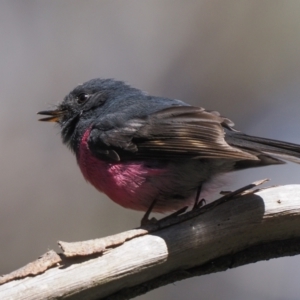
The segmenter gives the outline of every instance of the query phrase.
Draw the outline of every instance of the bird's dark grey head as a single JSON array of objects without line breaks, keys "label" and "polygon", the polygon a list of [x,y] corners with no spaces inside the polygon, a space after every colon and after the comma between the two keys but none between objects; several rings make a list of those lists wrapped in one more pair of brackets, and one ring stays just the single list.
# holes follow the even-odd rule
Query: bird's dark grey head
[{"label": "bird's dark grey head", "polygon": [[144,119],[151,114],[163,109],[173,106],[186,106],[187,104],[179,100],[157,97],[149,95],[142,91],[134,88],[121,81],[116,81],[112,79],[92,79],[78,86],[69,93],[60,104],[58,104],[54,110],[42,111],[37,114],[48,116],[39,120],[44,121],[49,121],[58,123],[60,125],[63,142],[69,146],[75,153],[80,140],[86,130],[96,124],[101,124],[105,131],[113,128],[117,129],[124,125],[128,120],[137,119]]},{"label": "bird's dark grey head", "polygon": [[[80,134],[82,127],[87,128],[95,117],[95,115],[99,115],[99,110],[103,111],[103,115],[108,108],[112,112],[114,106],[118,108],[118,102],[123,101],[127,97],[134,94],[143,93],[139,90],[135,89],[121,81],[116,81],[112,79],[98,79],[100,78],[90,80],[78,86],[69,93],[60,104],[58,104],[55,110],[42,111],[37,114],[45,115],[49,116],[39,120],[46,121],[57,122],[61,127],[61,131],[63,142],[67,144],[72,143],[72,139],[77,138],[74,135],[77,129],[79,135]],[[115,99],[112,103],[109,99]]]}]

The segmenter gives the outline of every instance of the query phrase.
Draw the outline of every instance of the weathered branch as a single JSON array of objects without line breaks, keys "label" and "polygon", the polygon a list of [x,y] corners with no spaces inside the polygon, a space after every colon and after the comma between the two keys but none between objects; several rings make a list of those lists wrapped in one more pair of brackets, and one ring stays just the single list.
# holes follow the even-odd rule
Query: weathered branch
[{"label": "weathered branch", "polygon": [[[0,299],[128,299],[163,285],[189,277],[221,271],[261,260],[290,255],[300,254],[300,184],[265,189],[254,194],[249,194],[225,201],[218,205],[209,205],[198,211],[194,211],[152,226],[147,229],[138,229],[122,233],[118,235],[94,241],[83,242],[77,245],[61,244],[67,251],[55,258],[50,269],[51,264],[38,261],[43,267],[38,271],[30,265],[11,276],[2,277],[3,284],[0,288]],[[78,245],[83,256],[76,257]]]}]

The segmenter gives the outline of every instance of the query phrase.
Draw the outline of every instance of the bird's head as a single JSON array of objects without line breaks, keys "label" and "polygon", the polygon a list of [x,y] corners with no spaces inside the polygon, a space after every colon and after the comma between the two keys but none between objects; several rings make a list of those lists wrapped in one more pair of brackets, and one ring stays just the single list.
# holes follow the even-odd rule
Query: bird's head
[{"label": "bird's head", "polygon": [[60,125],[63,142],[72,147],[72,140],[79,138],[75,135],[81,134],[83,130],[90,126],[95,119],[100,116],[120,109],[121,102],[125,94],[129,95],[138,91],[121,81],[116,81],[112,79],[92,79],[78,86],[74,89],[65,97],[63,101],[56,106],[55,109],[37,112],[38,114],[48,116],[40,119],[40,121],[55,122]]}]

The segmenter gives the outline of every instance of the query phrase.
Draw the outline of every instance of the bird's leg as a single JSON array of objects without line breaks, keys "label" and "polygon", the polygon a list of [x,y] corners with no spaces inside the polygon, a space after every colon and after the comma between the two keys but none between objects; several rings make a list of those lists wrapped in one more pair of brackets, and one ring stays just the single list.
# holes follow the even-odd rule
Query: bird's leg
[{"label": "bird's leg", "polygon": [[155,218],[153,218],[149,219],[149,216],[155,205],[157,201],[155,198],[151,204],[143,217],[141,221],[141,226],[145,226],[151,224],[155,224],[163,220],[170,219],[176,217],[181,214],[185,212],[187,210],[188,206],[186,206],[163,218],[159,220],[158,220]]},{"label": "bird's leg", "polygon": [[155,205],[157,201],[157,199],[154,199],[149,207],[141,220],[141,226],[144,226],[152,223],[156,223],[158,221],[155,218],[149,219],[149,216]]},{"label": "bird's leg", "polygon": [[[155,218],[149,219],[149,216],[153,209],[157,201],[157,199],[154,199],[149,207],[141,220],[141,226],[149,225],[150,224],[157,223],[157,221]],[[205,199],[200,199],[201,189],[202,191],[202,185],[200,185],[197,190],[197,191],[193,208],[191,209],[194,210],[195,210],[205,205],[206,203]],[[159,220],[159,221],[175,217],[183,213],[187,210],[188,207],[187,206],[182,208],[168,216]]]},{"label": "bird's leg", "polygon": [[197,190],[197,193],[195,198],[195,202],[193,207],[192,210],[195,210],[201,207],[206,204],[206,203],[205,199],[200,199],[201,189],[202,191],[202,185],[200,185]]}]

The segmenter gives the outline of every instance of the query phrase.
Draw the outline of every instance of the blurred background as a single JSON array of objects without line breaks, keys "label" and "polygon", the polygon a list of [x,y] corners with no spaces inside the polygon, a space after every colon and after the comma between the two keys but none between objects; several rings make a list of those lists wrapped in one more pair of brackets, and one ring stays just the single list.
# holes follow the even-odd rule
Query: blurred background
[{"label": "blurred background", "polygon": [[[73,155],[61,142],[58,126],[37,122],[37,111],[51,108],[78,84],[96,77],[111,77],[125,81],[152,94],[181,99],[189,103],[220,111],[224,115],[234,120],[238,129],[250,134],[300,143],[300,1],[251,0],[247,1],[215,0],[197,1],[152,0],[60,1],[7,1],[0,1],[0,88],[1,92],[0,127],[0,252],[0,273],[4,274],[22,266],[50,249],[57,249],[56,240],[77,241],[106,236],[133,228],[139,224],[142,214],[119,207],[84,181]],[[300,256],[258,263],[216,274],[190,279],[163,287],[137,298],[145,299],[262,299],[299,299]],[[232,174],[227,186],[222,190],[237,188],[256,180],[268,177],[272,179],[271,184],[285,184],[300,183],[300,165],[288,164]]]}]

